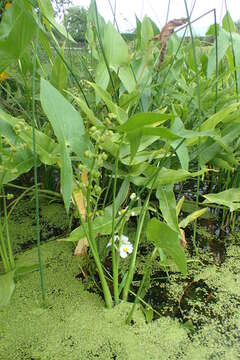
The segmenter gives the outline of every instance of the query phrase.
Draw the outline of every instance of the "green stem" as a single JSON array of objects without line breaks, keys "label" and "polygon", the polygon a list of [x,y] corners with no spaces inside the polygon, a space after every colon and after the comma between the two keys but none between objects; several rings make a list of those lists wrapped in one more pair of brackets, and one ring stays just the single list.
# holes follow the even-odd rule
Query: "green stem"
[{"label": "green stem", "polygon": [[123,291],[123,301],[127,301],[131,282],[132,282],[136,260],[137,252],[143,225],[145,217],[146,212],[148,207],[149,200],[151,195],[152,189],[149,192],[147,197],[141,210],[138,223],[137,228],[136,236],[132,255],[129,269],[125,284]]},{"label": "green stem", "polygon": [[216,51],[216,80],[215,97],[215,114],[217,111],[218,93],[218,75],[219,71],[218,66],[218,42],[217,27],[216,10],[215,8],[214,10],[214,21],[215,35]]},{"label": "green stem", "polygon": [[230,38],[232,50],[233,57],[234,69],[235,83],[237,99],[238,102],[239,96],[238,79],[238,77],[236,65],[236,57],[235,50],[233,44],[233,40],[231,28],[230,24],[228,8],[227,9],[227,4],[226,0],[225,1],[225,6],[227,14],[227,18],[228,28],[230,34]]},{"label": "green stem", "polygon": [[144,268],[144,274],[139,288],[133,304],[131,310],[128,315],[126,321],[127,324],[130,324],[134,312],[137,304],[139,302],[139,298],[143,298],[145,294],[144,292],[145,286],[145,284],[147,280],[150,276],[152,267],[152,263],[157,253],[157,248],[154,248],[154,249],[149,260],[147,262]]},{"label": "green stem", "polygon": [[37,55],[39,39],[39,26],[37,26],[36,45],[34,51],[33,63],[32,86],[32,140],[33,146],[34,168],[34,177],[35,197],[36,219],[36,224],[37,246],[38,258],[40,274],[40,279],[42,298],[43,302],[45,301],[46,295],[44,279],[43,274],[43,268],[41,256],[40,243],[40,224],[39,203],[38,180],[37,166],[37,162],[36,139],[36,130],[35,128],[37,123],[36,112],[36,105],[35,101],[36,91],[36,78],[35,80],[36,75]]},{"label": "green stem", "polygon": [[89,181],[87,191],[87,206],[86,213],[88,229],[88,235],[89,245],[95,261],[97,268],[102,287],[104,295],[105,303],[107,308],[112,308],[112,297],[105,277],[102,266],[101,262],[94,237],[92,225],[91,214],[91,192],[93,177],[92,173],[95,165],[96,159],[94,159],[92,163],[92,164],[89,176]]},{"label": "green stem", "polygon": [[[6,245],[4,240],[4,236],[2,222],[1,215],[0,218],[0,247],[1,251],[0,252],[4,267],[5,272],[7,272],[11,270],[11,266],[10,265],[8,256],[7,251]],[[0,208],[0,216],[1,214],[1,206]],[[0,189],[1,191],[1,187],[0,185]]]},{"label": "green stem", "polygon": [[11,269],[13,269],[15,268],[15,264],[12,247],[11,244],[9,233],[8,220],[7,207],[6,202],[6,198],[3,186],[2,189],[3,195],[3,199],[4,217],[4,223],[6,235],[6,238],[8,250],[8,255],[10,263]]},{"label": "green stem", "polygon": [[4,271],[6,272],[10,271],[10,265],[8,261],[8,258],[6,257],[2,248],[2,236],[0,233],[0,256],[2,260]]},{"label": "green stem", "polygon": [[113,186],[113,195],[112,214],[112,247],[111,245],[112,251],[112,264],[113,278],[113,282],[114,296],[115,304],[119,304],[119,299],[118,280],[118,266],[117,257],[114,240],[115,225],[116,207],[115,205],[116,191],[117,180],[118,172],[119,150],[116,158],[115,161],[115,174]]},{"label": "green stem", "polygon": [[[198,69],[196,51],[195,45],[192,28],[191,24],[190,17],[186,0],[184,0],[186,12],[187,14],[188,23],[190,31],[191,37],[193,55],[195,71],[196,73],[196,91],[197,95],[198,113],[198,131],[200,131],[201,119],[201,107],[200,90],[200,86]],[[197,220],[195,220],[194,224],[193,243],[195,252],[198,257],[198,248],[196,243],[197,225]],[[197,181],[197,185],[196,204],[196,208],[198,208],[199,201],[200,181],[200,176],[198,176]],[[200,169],[200,137],[198,137],[198,145],[197,149],[198,157],[198,172]]]}]

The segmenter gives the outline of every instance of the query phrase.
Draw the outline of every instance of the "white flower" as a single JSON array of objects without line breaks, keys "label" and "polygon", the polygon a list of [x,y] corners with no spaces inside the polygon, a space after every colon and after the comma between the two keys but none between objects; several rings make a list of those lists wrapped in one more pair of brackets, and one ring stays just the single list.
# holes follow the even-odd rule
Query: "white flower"
[{"label": "white flower", "polygon": [[129,242],[125,242],[127,243],[122,243],[122,245],[120,247],[120,254],[121,258],[126,258],[128,254],[131,254],[133,250],[133,247],[131,243]]}]

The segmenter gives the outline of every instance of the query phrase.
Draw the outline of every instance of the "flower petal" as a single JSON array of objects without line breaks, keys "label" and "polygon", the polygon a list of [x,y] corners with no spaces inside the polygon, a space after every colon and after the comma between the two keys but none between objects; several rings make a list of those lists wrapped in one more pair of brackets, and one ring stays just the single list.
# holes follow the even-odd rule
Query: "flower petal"
[{"label": "flower petal", "polygon": [[120,257],[122,258],[126,258],[128,254],[129,253],[125,252],[123,247],[121,247],[120,250]]},{"label": "flower petal", "polygon": [[128,253],[131,254],[133,250],[133,245],[130,243],[128,243]]},{"label": "flower petal", "polygon": [[124,235],[122,235],[121,238],[121,243],[126,244],[130,243],[129,242],[128,237]]}]

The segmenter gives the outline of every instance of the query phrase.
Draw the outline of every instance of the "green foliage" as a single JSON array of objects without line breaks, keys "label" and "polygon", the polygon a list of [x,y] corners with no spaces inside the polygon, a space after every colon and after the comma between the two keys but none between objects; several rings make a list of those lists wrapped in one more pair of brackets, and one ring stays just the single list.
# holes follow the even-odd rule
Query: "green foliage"
[{"label": "green foliage", "polygon": [[231,188],[216,194],[207,194],[203,196],[207,199],[203,202],[206,203],[213,203],[226,206],[229,207],[230,211],[235,211],[239,209],[240,207],[240,203],[239,199],[240,195],[240,189],[238,188]]},{"label": "green foliage", "polygon": [[65,13],[64,14],[64,25],[66,29],[71,36],[76,42],[80,43],[85,41],[85,35],[87,28],[87,11],[85,8],[78,6],[74,6],[72,7],[68,7]]},{"label": "green foliage", "polygon": [[38,5],[39,3],[40,10],[44,16],[43,21],[49,31],[51,31],[52,28],[57,30],[62,36],[74,42],[74,41],[71,36],[72,35],[69,35],[64,26],[58,23],[55,19],[54,14],[54,10],[53,8],[50,0],[38,0]]},{"label": "green foliage", "polygon": [[44,111],[48,117],[49,121],[50,121],[60,145],[61,161],[61,180],[62,192],[66,209],[68,213],[72,192],[72,169],[70,156],[69,152],[75,141],[78,141],[79,137],[85,133],[83,122],[80,115],[71,105],[50,83],[43,79],[41,81],[41,103]]},{"label": "green foliage", "polygon": [[4,12],[0,25],[0,73],[4,70],[11,64],[21,57],[29,44],[34,38],[36,31],[36,23],[33,17],[32,11],[27,1],[23,0],[15,1],[9,9]]},{"label": "green foliage", "polygon": [[52,69],[51,76],[50,80],[52,84],[56,89],[64,94],[63,91],[67,89],[67,70],[66,66],[64,62],[64,49],[63,47],[60,51],[60,55],[57,55],[54,62]]},{"label": "green foliage", "polygon": [[[77,7],[69,8],[64,19],[65,28],[56,21],[51,0],[39,0],[35,8],[27,1],[21,0],[4,12],[0,27],[2,45],[0,52],[1,97],[0,124],[1,137],[0,146],[0,182],[7,184],[30,170],[33,165],[33,152],[37,153],[37,165],[47,165],[46,173],[54,173],[60,169],[60,187],[65,207],[68,213],[74,189],[81,198],[80,214],[81,223],[66,240],[75,242],[87,237],[103,291],[106,305],[110,309],[113,303],[109,278],[105,261],[112,262],[113,287],[114,302],[118,304],[120,295],[127,302],[130,293],[142,240],[147,223],[147,234],[150,241],[143,272],[144,276],[139,288],[139,294],[145,294],[150,283],[151,267],[159,251],[162,264],[168,264],[169,257],[185,277],[186,273],[186,256],[180,244],[183,229],[200,216],[207,217],[200,194],[201,175],[204,183],[204,195],[211,203],[225,205],[235,211],[240,206],[236,200],[239,178],[234,183],[229,174],[227,184],[225,170],[237,170],[239,162],[240,129],[239,116],[238,87],[240,38],[228,13],[217,28],[217,42],[204,44],[197,38],[193,45],[175,35],[169,38],[165,56],[158,67],[161,47],[155,37],[159,31],[154,23],[146,16],[141,23],[137,18],[136,38],[128,44],[112,23],[107,22],[98,14],[95,1],[91,1],[89,12]],[[122,242],[111,239],[124,234],[127,222],[135,226],[135,234],[131,244],[127,243],[130,265],[125,273],[119,272]],[[71,42],[60,46],[57,34],[68,40],[72,37],[77,41],[82,40],[86,29],[88,48],[72,56]],[[186,205],[175,201],[181,191],[189,197],[190,205],[196,198],[196,203],[183,220],[181,210],[186,209]],[[113,245],[109,249],[103,244],[98,247],[102,235]],[[32,134],[32,113],[36,115],[36,128],[34,141]],[[36,59],[36,69],[30,64],[33,52]],[[153,313],[145,311],[148,320]],[[218,194],[206,194],[214,190]],[[197,186],[192,184],[197,177]],[[215,33],[211,27],[209,34]],[[190,185],[188,193],[185,188]]]},{"label": "green foliage", "polygon": [[149,241],[153,242],[156,247],[162,249],[166,255],[171,257],[178,267],[178,269],[182,272],[183,276],[186,276],[187,270],[187,266],[186,257],[183,249],[180,244],[179,238],[179,234],[175,231],[171,229],[168,225],[154,218],[149,221],[147,228],[147,236]]},{"label": "green foliage", "polygon": [[176,210],[176,202],[175,197],[173,191],[173,186],[161,186],[157,189],[156,196],[159,201],[161,212],[163,216],[164,219],[170,228],[172,228],[175,232],[179,233],[180,231],[178,224],[178,222]]}]

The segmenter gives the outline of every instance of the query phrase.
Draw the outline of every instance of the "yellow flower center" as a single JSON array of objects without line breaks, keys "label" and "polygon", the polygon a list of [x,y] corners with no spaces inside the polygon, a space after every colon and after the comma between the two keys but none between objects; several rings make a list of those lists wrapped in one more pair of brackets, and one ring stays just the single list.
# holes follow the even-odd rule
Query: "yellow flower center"
[{"label": "yellow flower center", "polygon": [[125,246],[123,249],[123,251],[127,253],[128,251],[128,247]]},{"label": "yellow flower center", "polygon": [[8,73],[6,71],[2,71],[4,72],[0,73],[0,81],[3,81],[7,79],[8,77]]},{"label": "yellow flower center", "polygon": [[121,209],[120,212],[122,215],[127,211],[125,209]]},{"label": "yellow flower center", "polygon": [[12,5],[12,3],[11,2],[7,2],[5,6],[5,10],[8,10]]}]

